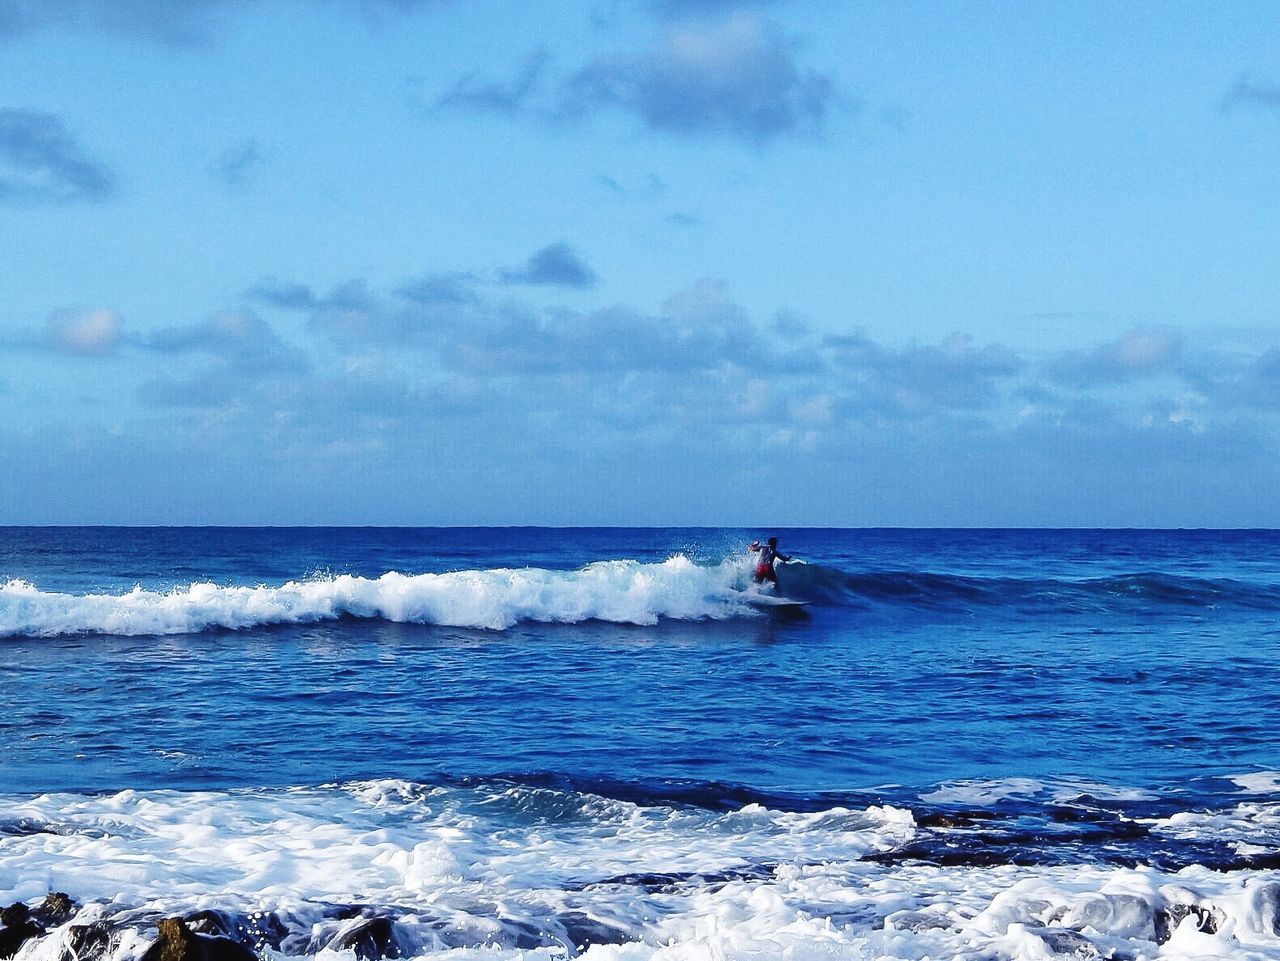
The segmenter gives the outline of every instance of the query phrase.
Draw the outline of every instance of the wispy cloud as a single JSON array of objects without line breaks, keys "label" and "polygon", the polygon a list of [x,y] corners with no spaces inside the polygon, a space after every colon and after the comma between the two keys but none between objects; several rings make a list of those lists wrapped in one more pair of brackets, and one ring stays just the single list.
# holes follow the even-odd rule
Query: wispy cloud
[{"label": "wispy cloud", "polygon": [[[433,107],[507,115],[529,115],[560,124],[580,122],[608,112],[631,117],[653,132],[685,138],[722,136],[760,145],[784,138],[813,139],[820,133],[835,99],[834,77],[798,62],[799,43],[751,8],[762,4],[701,1],[692,4],[656,3],[650,8],[659,15],[659,35],[648,48],[597,57],[556,81],[546,80],[551,56],[543,49],[531,54],[508,81],[467,73],[435,100]],[[633,190],[605,176],[597,182],[621,196]]]},{"label": "wispy cloud", "polygon": [[701,224],[701,218],[694,214],[686,211],[676,211],[663,218],[665,223],[678,227],[692,227]]},{"label": "wispy cloud", "polygon": [[669,193],[669,186],[657,174],[651,174],[633,181],[624,182],[613,176],[607,175],[600,175],[595,178],[595,183],[610,195],[621,200],[654,200]]},{"label": "wispy cloud", "polygon": [[[479,476],[506,476],[517,458],[536,498],[566,465],[597,471],[602,484],[653,471],[652,483],[679,476],[682,493],[715,504],[724,484],[771,476],[784,487],[800,475],[832,511],[865,495],[909,511],[925,497],[985,508],[964,522],[1010,523],[1008,510],[1034,502],[1035,510],[1015,517],[1036,522],[1135,522],[1127,512],[1093,514],[1081,490],[1121,491],[1135,509],[1146,510],[1140,469],[1156,465],[1188,484],[1215,483],[1214,463],[1275,476],[1280,407],[1280,340],[1273,331],[1227,337],[1166,327],[1136,328],[1078,351],[1042,357],[958,333],[935,341],[901,343],[859,328],[832,334],[834,318],[756,317],[721,282],[703,281],[676,292],[656,311],[622,303],[582,309],[527,300],[478,271],[433,271],[384,288],[358,278],[326,288],[266,279],[245,293],[247,301],[280,315],[261,317],[245,307],[157,331],[129,334],[111,312],[67,312],[14,347],[83,358],[132,352],[159,369],[134,382],[137,403],[187,434],[276,460],[286,475],[300,464],[343,462],[356,442],[394,478],[434,457],[468,464],[461,492]],[[927,512],[908,516],[929,524],[956,517]],[[83,364],[67,360],[68,384],[83,376]],[[1081,512],[1057,513],[1074,496]]]},{"label": "wispy cloud", "polygon": [[1178,359],[1182,344],[1179,332],[1171,327],[1132,328],[1117,339],[1086,350],[1063,353],[1050,361],[1046,373],[1049,379],[1057,383],[1080,387],[1089,387],[1122,384],[1137,378],[1152,376],[1167,371]]},{"label": "wispy cloud", "polygon": [[824,338],[823,345],[835,370],[845,375],[845,392],[853,409],[879,417],[916,417],[944,411],[971,411],[996,407],[1002,398],[1001,388],[1023,369],[1025,363],[1008,349],[998,345],[976,346],[970,336],[957,332],[938,345],[910,345],[897,349],[885,348],[862,333]]},{"label": "wispy cloud", "polygon": [[269,324],[251,311],[230,311],[219,313],[200,323],[164,328],[152,333],[145,341],[145,345],[161,353],[174,354],[202,354],[218,359],[241,371],[304,370],[308,364],[300,351],[285,344]]},{"label": "wispy cloud", "polygon": [[769,6],[777,0],[648,0],[648,6],[659,15],[681,19],[687,19],[755,7]]},{"label": "wispy cloud", "polygon": [[214,174],[227,186],[236,190],[247,186],[264,166],[265,160],[261,147],[256,139],[248,139],[228,145],[219,156],[214,167]]},{"label": "wispy cloud", "polygon": [[0,202],[11,206],[50,203],[96,202],[107,198],[114,191],[114,178],[103,164],[88,157],[57,116],[30,110],[0,109]]},{"label": "wispy cloud", "polygon": [[470,73],[460,78],[451,89],[437,99],[435,106],[439,108],[449,108],[480,112],[491,112],[511,115],[521,110],[536,91],[544,76],[551,55],[544,49],[539,49],[528,55],[514,77],[505,82],[481,77],[475,73]]},{"label": "wispy cloud", "polygon": [[1247,76],[1239,77],[1223,98],[1222,105],[1225,109],[1245,107],[1280,110],[1280,84],[1259,81]]},{"label": "wispy cloud", "polygon": [[562,241],[547,246],[533,253],[522,268],[500,271],[501,282],[511,285],[532,285],[555,286],[584,289],[594,286],[598,280],[596,273],[566,242]]},{"label": "wispy cloud", "polygon": [[212,362],[187,372],[168,370],[140,384],[137,397],[144,405],[162,407],[217,408],[230,403],[246,403],[257,397],[264,382],[279,377],[299,378],[310,370],[310,362],[305,352],[284,342],[272,326],[251,311],[223,311],[202,322],[159,329],[138,341],[142,348],[175,358],[193,358]]},{"label": "wispy cloud", "polygon": [[[279,0],[0,0],[0,39],[40,30],[98,30],[143,37],[166,44],[195,45],[210,42],[221,17],[231,12],[275,5]],[[320,9],[343,5],[359,13],[406,12],[442,4],[450,0],[300,0],[304,5]]]},{"label": "wispy cloud", "polygon": [[648,50],[596,58],[567,80],[561,89],[556,113],[563,118],[579,119],[604,111],[617,111],[634,117],[652,131],[684,137],[721,135],[739,138],[758,145],[784,137],[811,138],[819,133],[830,108],[834,87],[832,76],[803,66],[796,60],[797,44],[760,16],[740,10],[713,21],[686,21],[667,27],[658,45]]},{"label": "wispy cloud", "polygon": [[396,291],[402,296],[413,302],[420,304],[461,306],[479,304],[479,296],[477,291],[478,277],[472,272],[435,272],[405,283]]},{"label": "wispy cloud", "polygon": [[46,324],[44,340],[47,345],[56,350],[70,354],[84,356],[102,356],[112,353],[123,340],[122,322],[118,313],[108,309],[96,309],[87,311],[63,311],[53,314]]}]

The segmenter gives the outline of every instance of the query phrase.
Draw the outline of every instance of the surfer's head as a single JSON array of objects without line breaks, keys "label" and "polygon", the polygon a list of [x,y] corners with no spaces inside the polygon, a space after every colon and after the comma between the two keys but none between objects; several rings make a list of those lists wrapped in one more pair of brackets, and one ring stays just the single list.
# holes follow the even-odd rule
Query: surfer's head
[{"label": "surfer's head", "polygon": [[775,536],[773,537],[769,537],[767,542],[769,547],[773,548],[777,548],[777,537]]}]

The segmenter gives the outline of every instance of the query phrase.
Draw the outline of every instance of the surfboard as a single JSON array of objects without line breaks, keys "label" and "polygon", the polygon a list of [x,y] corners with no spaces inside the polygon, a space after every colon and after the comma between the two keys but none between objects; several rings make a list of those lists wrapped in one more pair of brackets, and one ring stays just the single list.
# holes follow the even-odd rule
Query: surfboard
[{"label": "surfboard", "polygon": [[768,607],[807,607],[810,602],[790,598],[783,596],[777,596],[754,591],[747,591],[747,602],[755,606]]}]

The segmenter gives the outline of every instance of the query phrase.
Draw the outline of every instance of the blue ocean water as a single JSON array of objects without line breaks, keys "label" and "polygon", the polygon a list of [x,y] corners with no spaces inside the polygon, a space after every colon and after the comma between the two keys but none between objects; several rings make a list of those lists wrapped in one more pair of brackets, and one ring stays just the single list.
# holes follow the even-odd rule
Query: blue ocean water
[{"label": "blue ocean water", "polygon": [[[553,836],[599,868],[547,873],[543,861],[520,862],[514,899],[555,900],[544,934],[524,943],[530,918],[492,912],[473,897],[456,910],[497,923],[499,948],[580,951],[573,904],[604,883],[591,917],[613,919],[613,945],[701,938],[705,906],[654,907],[653,893],[696,882],[716,896],[779,886],[786,872],[840,864],[843,898],[873,883],[896,893],[860,914],[815,907],[818,888],[784,897],[777,930],[814,918],[843,919],[849,956],[1088,956],[1056,926],[1136,958],[1209,933],[1280,957],[1280,823],[1280,702],[1280,531],[2,528],[0,539],[0,896],[33,898],[60,879],[88,904],[168,905],[155,887],[195,873],[206,887],[188,900],[280,913],[282,930],[319,930],[298,904],[399,904],[450,897],[413,866],[429,835],[451,873],[462,851],[486,850],[457,871],[489,873],[513,831],[535,849]],[[346,895],[314,880],[225,882],[225,853],[268,845],[256,831],[288,822],[301,837],[333,830],[395,849],[362,856],[401,866]],[[1048,872],[1094,866],[1090,898],[1136,889],[1138,920],[1067,924],[1082,894],[1029,895],[1016,922],[1005,917],[1001,872],[1029,865]],[[103,870],[73,869],[59,838],[97,837],[115,859],[118,830],[155,877],[100,888]],[[746,543],[773,533],[794,562],[779,565],[778,594],[806,605],[778,607],[756,593]],[[416,912],[396,917],[406,955],[479,945],[479,934],[424,935]],[[921,921],[907,942],[888,937],[906,910],[944,913],[951,927]],[[197,836],[213,823],[221,834],[217,849],[193,853],[171,838]],[[666,831],[617,856],[640,820]],[[324,946],[299,934],[283,951],[310,956]],[[751,928],[752,908],[732,937],[777,938]],[[159,822],[123,822],[124,812],[164,812]],[[328,862],[317,878],[356,872],[347,862]],[[1016,940],[1046,924],[1033,949]],[[1194,906],[1196,924],[1175,931]]]},{"label": "blue ocean water", "polygon": [[[781,566],[782,593],[812,602],[807,608],[715,616],[714,604],[646,626],[589,619],[565,624],[523,620],[501,630],[399,621],[377,613],[281,625],[268,609],[245,627],[152,635],[140,604],[129,636],[59,627],[57,609],[0,641],[0,782],[12,790],[227,787],[389,777],[548,775],[635,782],[686,779],[803,795],[901,785],[917,788],[956,778],[1083,777],[1132,786],[1185,789],[1196,778],[1280,767],[1273,734],[1280,723],[1280,535],[1272,532],[780,530],[781,547],[807,563]],[[720,564],[761,532],[712,530],[40,528],[0,532],[0,582],[21,580],[46,595],[182,592],[194,583],[271,587],[298,580],[520,568],[572,572],[594,562],[624,560],[652,566],[680,554],[705,567]],[[572,617],[571,585],[552,585],[548,611]],[[14,598],[0,596],[0,625],[13,618]]]}]

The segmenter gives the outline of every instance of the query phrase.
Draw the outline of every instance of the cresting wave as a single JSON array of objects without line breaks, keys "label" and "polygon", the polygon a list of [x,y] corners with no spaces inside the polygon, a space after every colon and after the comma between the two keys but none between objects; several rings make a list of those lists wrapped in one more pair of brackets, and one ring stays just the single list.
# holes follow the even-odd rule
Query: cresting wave
[{"label": "cresting wave", "polygon": [[698,566],[684,556],[676,556],[655,565],[619,559],[594,563],[574,572],[532,568],[479,570],[408,575],[392,571],[376,578],[342,575],[291,581],[280,586],[222,586],[202,582],[164,592],[136,588],[124,594],[73,594],[44,592],[26,581],[12,580],[0,587],[0,636],[57,636],[77,634],[150,635],[192,634],[211,629],[239,629],[269,625],[310,623],[345,617],[502,630],[520,622],[575,623],[589,620],[645,625],[664,619],[715,619],[753,614],[745,564],[730,562],[711,567]]},{"label": "cresting wave", "polygon": [[[46,592],[20,578],[0,585],[0,636],[57,636],[81,634],[169,635],[286,624],[304,624],[345,617],[499,630],[524,622],[577,624],[588,620],[650,626],[662,619],[705,620],[758,615],[775,598],[752,591],[747,560],[736,556],[714,565],[699,565],[681,554],[658,564],[616,559],[593,563],[575,571],[505,568],[414,574],[390,572],[374,578],[351,575],[319,576],[275,585],[237,586],[197,583],[165,591],[137,588],[122,594]],[[849,572],[817,564],[794,563],[779,570],[784,595],[808,602],[866,609],[906,608],[948,611],[1000,608],[1062,612],[1101,612],[1154,606],[1182,612],[1223,608],[1280,611],[1280,585],[1152,573],[1123,574],[1082,580],[984,577],[916,571]]]}]

